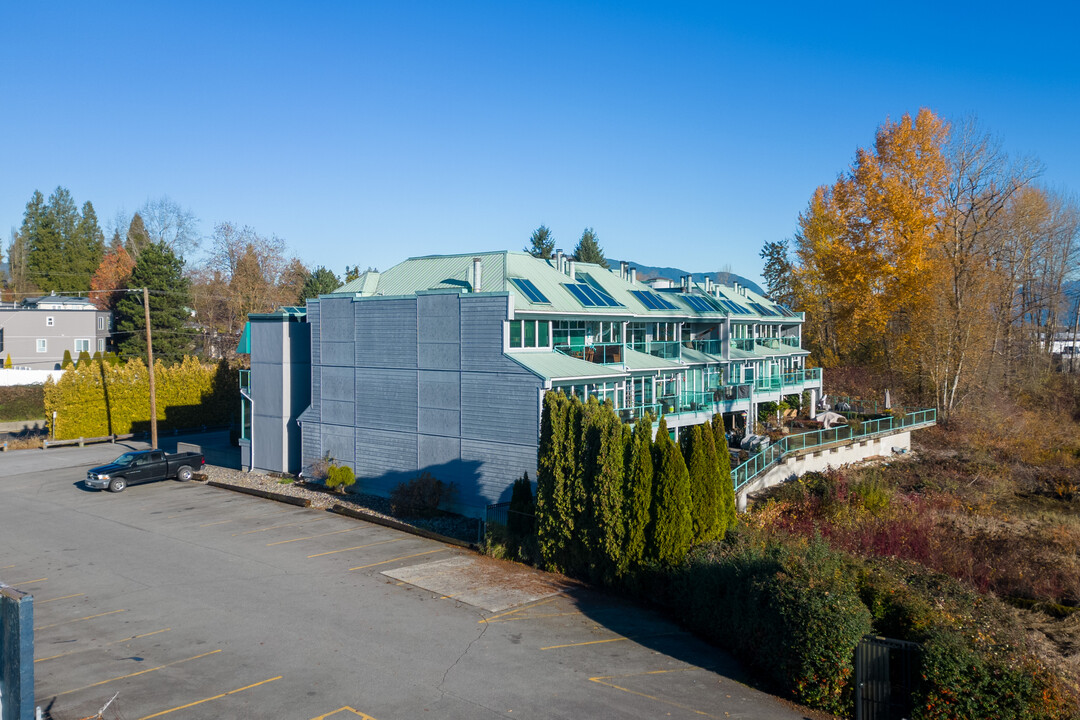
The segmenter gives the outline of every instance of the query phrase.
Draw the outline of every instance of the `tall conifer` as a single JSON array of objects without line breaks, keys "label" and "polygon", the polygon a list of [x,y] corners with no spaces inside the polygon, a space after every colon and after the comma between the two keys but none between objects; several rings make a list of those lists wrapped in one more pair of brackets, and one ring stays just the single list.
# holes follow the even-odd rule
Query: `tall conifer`
[{"label": "tall conifer", "polygon": [[727,529],[733,528],[736,523],[737,510],[733,482],[731,476],[731,458],[726,436],[726,429],[721,414],[715,414],[712,420],[712,424],[720,482],[720,500],[719,505],[723,527]]},{"label": "tall conifer", "polygon": [[661,417],[654,444],[655,448],[653,502],[653,518],[650,541],[650,556],[665,564],[675,564],[684,559],[693,542],[693,529],[690,506],[691,498],[689,475],[681,453],[669,436],[665,419]]},{"label": "tall conifer", "polygon": [[625,521],[623,516],[624,496],[624,448],[622,424],[609,402],[597,406],[592,415],[590,434],[595,436],[589,443],[595,450],[592,465],[591,483],[588,487],[588,515],[590,563],[590,574],[593,579],[601,582],[610,583],[620,574],[624,545]]},{"label": "tall conifer", "polygon": [[[188,278],[183,276],[183,263],[164,243],[152,243],[144,248],[137,261],[129,282],[129,287],[138,288],[147,287],[150,291],[150,312],[155,358],[164,361],[180,361],[192,346],[192,333],[185,327],[190,317],[188,308],[191,304]],[[123,356],[146,358],[146,345],[145,318],[142,293],[127,293],[116,304],[116,328],[120,337],[119,350]]]},{"label": "tall conifer", "polygon": [[719,518],[719,504],[717,476],[718,469],[714,462],[710,468],[708,446],[713,442],[710,436],[706,441],[706,433],[711,436],[711,427],[707,429],[703,424],[684,428],[683,454],[688,470],[691,492],[691,513],[694,541],[698,543],[712,540],[716,537]]},{"label": "tall conifer", "polygon": [[651,516],[652,490],[654,470],[653,461],[652,417],[647,414],[636,421],[631,438],[627,462],[626,481],[624,487],[626,530],[622,570],[626,570],[638,566],[645,558]]}]

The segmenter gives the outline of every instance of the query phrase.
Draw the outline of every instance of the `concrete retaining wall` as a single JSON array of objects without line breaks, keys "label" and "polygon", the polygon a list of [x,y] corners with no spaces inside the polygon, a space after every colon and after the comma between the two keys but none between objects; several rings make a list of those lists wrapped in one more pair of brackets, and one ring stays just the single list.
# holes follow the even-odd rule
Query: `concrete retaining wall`
[{"label": "concrete retaining wall", "polygon": [[33,597],[21,591],[0,584],[0,720],[33,720],[35,716],[34,691]]},{"label": "concrete retaining wall", "polygon": [[745,510],[747,497],[748,496],[810,472],[818,472],[880,456],[886,457],[899,453],[909,452],[911,445],[911,434],[910,429],[893,434],[870,437],[855,441],[849,444],[798,452],[788,456],[774,465],[739,491],[737,499],[739,510]]}]

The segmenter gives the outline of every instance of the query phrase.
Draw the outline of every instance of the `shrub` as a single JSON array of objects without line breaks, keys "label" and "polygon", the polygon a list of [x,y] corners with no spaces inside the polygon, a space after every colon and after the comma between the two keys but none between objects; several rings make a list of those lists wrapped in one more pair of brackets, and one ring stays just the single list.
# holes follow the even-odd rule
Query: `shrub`
[{"label": "shrub", "polygon": [[408,516],[431,517],[438,513],[440,504],[450,499],[454,493],[456,489],[453,483],[447,484],[435,478],[427,472],[423,472],[418,476],[395,486],[390,495],[392,513],[401,516]]},{"label": "shrub", "polygon": [[343,491],[347,488],[352,486],[356,481],[355,474],[351,467],[346,465],[340,466],[334,465],[330,465],[327,470],[325,482],[327,488]]},{"label": "shrub", "polygon": [[691,553],[685,566],[672,572],[671,603],[693,630],[731,649],[763,674],[773,686],[800,702],[838,714],[850,713],[852,705],[853,652],[860,638],[871,631],[871,616],[857,593],[855,563],[849,556],[831,550],[823,541],[767,538],[741,529],[726,543],[700,547]]},{"label": "shrub", "polygon": [[507,528],[508,540],[512,543],[519,543],[534,532],[535,524],[535,507],[532,492],[532,485],[526,472],[521,479],[514,481],[507,520]]},{"label": "shrub", "polygon": [[44,401],[44,387],[40,385],[26,385],[22,386],[14,386],[0,387],[0,421],[34,420],[46,417],[46,413]]}]

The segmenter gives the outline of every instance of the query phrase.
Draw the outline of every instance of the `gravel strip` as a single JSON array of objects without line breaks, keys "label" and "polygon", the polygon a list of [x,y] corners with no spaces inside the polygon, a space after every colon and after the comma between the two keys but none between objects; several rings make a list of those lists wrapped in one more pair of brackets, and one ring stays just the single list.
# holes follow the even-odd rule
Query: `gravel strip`
[{"label": "gravel strip", "polygon": [[202,471],[208,480],[231,485],[257,489],[310,500],[312,508],[328,509],[335,505],[339,505],[469,542],[477,542],[479,520],[453,515],[431,518],[418,518],[398,517],[392,514],[389,498],[362,493],[331,493],[312,489],[294,482],[280,482],[283,478],[258,472],[248,472],[206,464]]}]

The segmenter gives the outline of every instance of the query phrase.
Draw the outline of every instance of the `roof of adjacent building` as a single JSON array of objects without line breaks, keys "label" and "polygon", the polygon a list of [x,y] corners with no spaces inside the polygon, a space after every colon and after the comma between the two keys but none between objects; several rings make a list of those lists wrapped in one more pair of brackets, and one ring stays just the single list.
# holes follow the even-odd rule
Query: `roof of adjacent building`
[{"label": "roof of adjacent building", "polygon": [[505,355],[542,379],[554,381],[561,380],[615,379],[627,375],[618,365],[603,365],[572,357],[554,350],[546,352],[529,351],[507,352]]},{"label": "roof of adjacent building", "polygon": [[[382,272],[369,271],[337,289],[333,294],[403,296],[431,290],[450,290],[464,293],[479,292],[508,293],[513,296],[515,311],[531,315],[554,314],[590,315],[617,318],[642,318],[664,320],[723,318],[765,319],[780,322],[802,322],[801,314],[791,312],[750,289],[711,284],[709,293],[701,283],[691,283],[687,289],[656,290],[640,280],[633,283],[617,269],[608,269],[595,264],[575,262],[575,279],[558,269],[556,259],[540,259],[524,252],[498,251],[492,252],[416,257],[408,259]],[[583,293],[587,296],[596,293],[610,299],[609,303],[588,305],[581,299]],[[479,287],[474,287],[473,268],[477,260],[481,269]],[[586,285],[582,292],[573,286]]]},{"label": "roof of adjacent building", "polygon": [[77,296],[47,295],[46,296],[24,298],[23,303],[24,307],[34,309],[44,309],[43,306],[53,306],[49,309],[62,309],[97,310],[90,298]]}]

